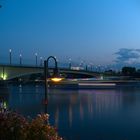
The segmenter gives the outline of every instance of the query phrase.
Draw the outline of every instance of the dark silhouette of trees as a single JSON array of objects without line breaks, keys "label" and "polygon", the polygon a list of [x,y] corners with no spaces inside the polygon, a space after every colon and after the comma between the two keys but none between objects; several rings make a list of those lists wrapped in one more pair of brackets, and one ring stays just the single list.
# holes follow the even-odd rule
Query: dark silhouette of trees
[{"label": "dark silhouette of trees", "polygon": [[122,74],[126,76],[133,76],[136,72],[136,68],[134,67],[123,67],[122,70]]}]

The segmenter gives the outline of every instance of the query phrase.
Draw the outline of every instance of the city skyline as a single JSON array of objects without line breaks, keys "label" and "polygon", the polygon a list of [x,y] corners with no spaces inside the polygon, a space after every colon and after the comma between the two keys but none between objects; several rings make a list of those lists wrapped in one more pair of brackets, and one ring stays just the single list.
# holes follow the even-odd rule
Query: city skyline
[{"label": "city skyline", "polygon": [[1,29],[0,36],[0,62],[9,62],[9,49],[13,50],[12,51],[14,61],[16,62],[20,55],[20,53],[23,57],[23,63],[26,59],[32,61],[35,59],[35,53],[39,54],[38,55],[38,59],[41,57],[46,58],[51,55],[55,56],[63,63],[68,62],[70,58],[74,61],[85,61],[86,63],[103,64],[136,64],[140,62],[140,43],[139,39],[140,35],[140,27],[139,29],[140,21],[140,3],[136,0],[105,0],[70,0],[72,1],[64,0],[44,0],[40,1],[36,0],[31,0],[29,1],[25,0],[17,1],[19,0],[12,1],[8,0],[6,1],[2,1],[2,7],[0,10],[0,31]]}]

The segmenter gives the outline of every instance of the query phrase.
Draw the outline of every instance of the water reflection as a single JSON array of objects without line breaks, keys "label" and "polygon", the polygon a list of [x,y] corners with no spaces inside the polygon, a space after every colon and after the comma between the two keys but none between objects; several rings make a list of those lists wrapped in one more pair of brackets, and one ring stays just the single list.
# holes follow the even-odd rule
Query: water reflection
[{"label": "water reflection", "polygon": [[44,96],[44,87],[41,85],[34,85],[9,85],[9,94],[2,94],[2,90],[0,90],[0,95],[2,99],[8,102],[9,108],[16,110],[24,115],[34,117],[37,113],[48,112],[50,115],[50,123],[57,127],[61,135],[65,137],[68,140],[72,140],[76,139],[83,140],[87,139],[88,136],[95,139],[108,140],[118,140],[124,139],[129,140],[133,139],[134,136],[140,139],[140,133],[139,135],[140,125],[140,109],[139,111],[140,105],[140,89],[135,87],[127,88],[104,90],[60,90],[53,89],[49,90],[48,101],[49,101],[47,106],[44,106],[43,102]]},{"label": "water reflection", "polygon": [[[49,99],[49,108],[53,109],[50,112],[54,111],[54,114],[57,114],[57,119],[55,115],[56,120],[60,120],[58,119],[61,118],[63,114],[68,117],[65,118],[65,120],[67,120],[67,118],[70,123],[70,127],[73,122],[72,121],[76,119],[76,118],[82,122],[83,121],[86,119],[92,119],[92,118],[97,116],[100,117],[104,117],[104,118],[108,116],[108,114],[112,115],[112,112],[115,112],[120,109],[120,108],[122,104],[122,98],[120,90],[119,92],[118,92],[114,90],[88,90],[70,91],[61,91],[55,90],[55,92],[53,91],[51,92],[50,90]],[[59,110],[59,114],[58,112]]]},{"label": "water reflection", "polygon": [[8,89],[4,87],[0,87],[0,112],[1,112],[5,111],[8,107],[9,98],[9,94]]},{"label": "water reflection", "polygon": [[10,108],[19,112],[25,115],[25,116],[29,116],[28,115],[32,117],[39,113],[44,112],[44,107],[43,109],[44,105],[42,103],[43,97],[44,99],[42,92],[43,94],[42,86],[38,85],[24,85],[18,84],[20,85],[13,84],[15,85],[9,85],[8,89],[9,89],[10,94],[9,95],[9,108]]},{"label": "water reflection", "polygon": [[[140,112],[138,107],[140,107],[140,89],[130,88],[129,90],[123,89],[101,90],[90,90],[68,91],[50,91],[49,100],[49,112],[54,119],[56,120],[51,120],[52,124],[56,125],[59,129],[62,135],[66,135],[68,139],[85,139],[86,135],[96,138],[97,135],[100,135],[99,139],[131,139],[135,136],[139,137],[140,122],[139,118],[140,116]],[[126,108],[127,105],[130,108]],[[55,114],[55,117],[52,115]],[[135,131],[130,130],[134,129]]]}]

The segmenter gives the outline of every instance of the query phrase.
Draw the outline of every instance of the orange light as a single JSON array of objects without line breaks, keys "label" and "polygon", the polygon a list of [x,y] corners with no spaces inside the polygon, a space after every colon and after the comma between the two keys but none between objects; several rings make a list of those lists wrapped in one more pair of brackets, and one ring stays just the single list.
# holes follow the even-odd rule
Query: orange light
[{"label": "orange light", "polygon": [[63,78],[51,78],[51,81],[56,82],[60,82]]}]

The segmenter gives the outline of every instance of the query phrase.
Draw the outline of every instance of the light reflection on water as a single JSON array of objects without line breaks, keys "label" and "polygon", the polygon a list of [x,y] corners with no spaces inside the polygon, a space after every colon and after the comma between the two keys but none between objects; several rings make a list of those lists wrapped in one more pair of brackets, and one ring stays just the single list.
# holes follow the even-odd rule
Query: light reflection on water
[{"label": "light reflection on water", "polygon": [[[88,90],[49,90],[48,99],[49,103],[47,107],[47,110],[50,115],[50,123],[58,128],[59,132],[62,136],[68,140],[86,140],[89,138],[96,140],[135,140],[140,139],[140,133],[139,135],[140,127],[140,88],[133,87],[129,88],[125,88],[116,89]],[[0,99],[4,98],[8,103],[9,108],[13,109],[25,115],[25,116],[29,116],[34,117],[36,114],[45,112],[46,111],[42,101],[43,101],[44,97],[44,87],[41,85],[35,85],[9,85],[9,94],[2,95],[2,89],[0,95],[1,95]]]}]

